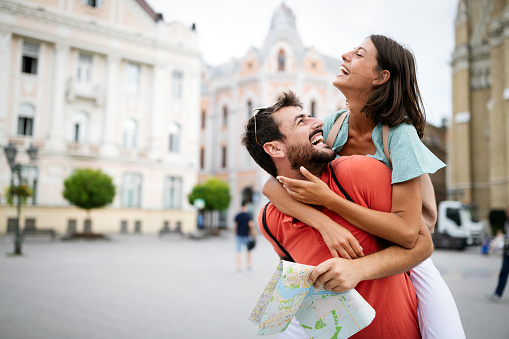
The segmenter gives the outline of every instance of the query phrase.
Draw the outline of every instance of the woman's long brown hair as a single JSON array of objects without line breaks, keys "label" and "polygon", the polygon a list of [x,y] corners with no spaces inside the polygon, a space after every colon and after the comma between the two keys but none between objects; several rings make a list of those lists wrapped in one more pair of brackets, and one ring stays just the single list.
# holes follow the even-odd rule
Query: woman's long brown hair
[{"label": "woman's long brown hair", "polygon": [[425,111],[417,82],[415,60],[412,52],[395,41],[383,35],[371,35],[370,38],[378,51],[377,60],[378,65],[376,70],[379,74],[384,70],[390,71],[390,77],[388,81],[376,87],[374,91],[368,99],[361,111],[366,113],[366,115],[377,123],[381,122],[391,127],[396,126],[404,122],[411,124],[415,127],[420,138],[424,137],[424,129],[426,125]]}]

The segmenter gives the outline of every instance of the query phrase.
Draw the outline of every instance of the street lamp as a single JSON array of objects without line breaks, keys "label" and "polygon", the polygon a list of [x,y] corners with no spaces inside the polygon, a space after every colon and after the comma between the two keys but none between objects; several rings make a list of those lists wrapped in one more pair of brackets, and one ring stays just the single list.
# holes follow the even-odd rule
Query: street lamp
[{"label": "street lamp", "polygon": [[[21,183],[21,173],[23,167],[31,167],[35,165],[29,166],[15,163],[15,159],[18,151],[17,150],[12,143],[9,142],[8,146],[4,147],[4,151],[12,173],[10,187],[11,195],[14,190],[14,177],[17,173],[18,181],[18,190]],[[17,221],[15,227],[14,255],[22,255],[21,247],[22,241],[20,226],[21,206],[22,199],[21,192],[17,192]],[[35,162],[37,159],[38,149],[31,144],[29,148],[26,151],[30,157],[31,163]]]}]

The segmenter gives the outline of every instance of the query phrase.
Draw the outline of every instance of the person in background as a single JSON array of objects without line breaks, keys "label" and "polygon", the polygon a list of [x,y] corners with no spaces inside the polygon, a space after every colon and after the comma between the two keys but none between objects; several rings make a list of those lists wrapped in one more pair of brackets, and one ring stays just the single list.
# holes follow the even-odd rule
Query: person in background
[{"label": "person in background", "polygon": [[247,203],[243,201],[242,205],[241,210],[236,216],[234,222],[234,227],[233,231],[236,236],[236,261],[237,275],[242,275],[242,247],[246,247],[247,256],[246,260],[247,268],[247,272],[250,273],[252,272],[251,259],[251,251],[248,250],[247,245],[249,241],[249,236],[255,237],[254,225],[252,216],[247,210]]},{"label": "person in background", "polygon": [[[505,236],[505,245],[502,252],[502,266],[499,275],[498,283],[496,288],[493,293],[486,293],[485,296],[489,299],[495,302],[501,302],[502,296],[506,285],[509,272],[509,233],[508,235],[509,229],[509,220],[506,220],[504,227],[505,231],[506,231]],[[509,217],[509,207],[506,215]]]}]

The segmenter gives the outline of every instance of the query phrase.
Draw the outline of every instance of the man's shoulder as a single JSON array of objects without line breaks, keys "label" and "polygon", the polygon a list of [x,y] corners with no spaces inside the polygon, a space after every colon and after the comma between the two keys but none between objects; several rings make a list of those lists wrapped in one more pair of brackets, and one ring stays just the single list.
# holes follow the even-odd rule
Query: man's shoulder
[{"label": "man's shoulder", "polygon": [[270,202],[261,208],[258,215],[259,225],[262,226],[264,220],[263,216],[265,215],[265,222],[271,225],[277,224],[285,222],[293,222],[293,217],[287,215],[278,210],[275,205]]},{"label": "man's shoulder", "polygon": [[342,156],[335,159],[331,162],[333,168],[336,173],[341,170],[347,168],[352,168],[366,170],[379,170],[386,171],[390,174],[390,169],[380,161],[371,157],[363,155],[352,155],[350,156]]}]

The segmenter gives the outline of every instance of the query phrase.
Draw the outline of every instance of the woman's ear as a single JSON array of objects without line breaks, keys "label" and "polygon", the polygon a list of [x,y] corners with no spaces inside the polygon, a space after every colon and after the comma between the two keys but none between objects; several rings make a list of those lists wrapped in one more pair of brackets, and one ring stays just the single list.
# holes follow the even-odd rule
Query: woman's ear
[{"label": "woman's ear", "polygon": [[387,70],[383,70],[379,75],[377,79],[374,84],[376,86],[382,85],[383,84],[387,82],[390,78],[390,72]]},{"label": "woman's ear", "polygon": [[263,145],[264,151],[272,157],[280,158],[285,156],[285,154],[282,143],[278,141],[271,141],[273,142],[268,142]]}]

